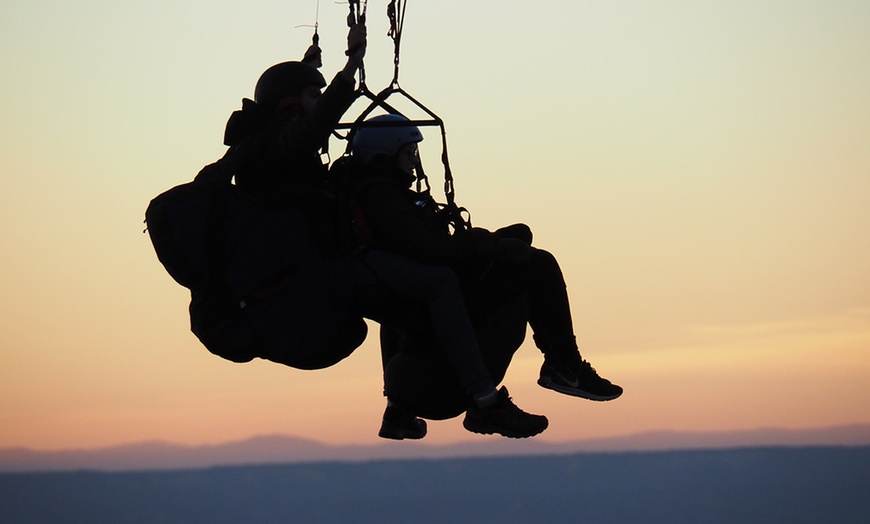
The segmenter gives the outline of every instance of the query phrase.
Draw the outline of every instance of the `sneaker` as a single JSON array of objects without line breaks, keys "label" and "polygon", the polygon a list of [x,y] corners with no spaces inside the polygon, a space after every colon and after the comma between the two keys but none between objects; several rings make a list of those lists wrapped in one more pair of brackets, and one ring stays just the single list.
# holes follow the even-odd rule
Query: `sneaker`
[{"label": "sneaker", "polygon": [[575,372],[564,369],[558,369],[545,362],[541,369],[538,384],[543,387],[565,394],[596,401],[604,401],[616,399],[623,393],[623,389],[619,386],[612,383],[608,380],[599,376],[595,369],[586,361],[582,359],[579,372]]},{"label": "sneaker", "polygon": [[425,420],[418,418],[396,406],[388,405],[384,413],[382,424],[378,434],[381,438],[397,440],[410,439],[422,439],[427,433],[427,425]]},{"label": "sneaker", "polygon": [[482,408],[472,403],[466,413],[463,425],[468,431],[483,434],[490,434],[497,433],[506,437],[515,438],[527,438],[543,432],[548,426],[548,421],[545,416],[529,414],[523,411],[512,402],[506,387],[502,386],[498,393],[498,397],[495,403]]}]

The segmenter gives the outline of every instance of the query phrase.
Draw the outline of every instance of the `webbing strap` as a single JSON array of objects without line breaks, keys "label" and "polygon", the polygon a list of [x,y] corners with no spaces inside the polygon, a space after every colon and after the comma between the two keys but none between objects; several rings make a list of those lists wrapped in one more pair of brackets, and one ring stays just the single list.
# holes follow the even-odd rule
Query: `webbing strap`
[{"label": "webbing strap", "polygon": [[[367,0],[351,0],[348,2],[349,6],[349,13],[347,19],[347,23],[348,27],[352,27],[355,25],[365,25],[366,21]],[[360,64],[359,69],[360,86],[362,89],[365,85],[365,71],[364,64]],[[348,49],[345,54],[349,56],[355,53],[358,49]]]},{"label": "webbing strap", "polygon": [[237,304],[240,309],[244,309],[254,303],[276,295],[290,284],[290,275],[293,271],[293,268],[290,268],[270,280],[260,288],[241,300]]},{"label": "webbing strap", "polygon": [[[336,130],[348,130],[347,136],[335,135],[347,140],[346,155],[350,151],[353,134],[359,127],[373,124],[363,122],[376,108],[380,108],[392,114],[403,114],[386,101],[391,95],[399,95],[405,98],[426,114],[428,119],[409,119],[409,122],[397,123],[386,123],[382,125],[405,125],[409,123],[418,126],[436,126],[440,128],[442,147],[441,161],[444,168],[444,192],[447,203],[445,207],[457,218],[457,228],[470,227],[470,221],[463,217],[463,213],[467,216],[467,211],[456,207],[454,181],[449,162],[445,124],[442,119],[399,86],[401,38],[403,31],[406,0],[391,0],[386,10],[391,25],[388,34],[394,41],[394,76],[389,86],[375,95],[365,83],[365,70],[362,64],[359,69],[359,87],[356,94],[357,99],[366,98],[371,101],[352,123],[338,123]],[[366,0],[350,0],[349,5],[348,25],[365,22]],[[428,179],[420,166],[418,172],[418,191],[429,193]]]},{"label": "webbing strap", "polygon": [[390,22],[390,28],[388,35],[394,40],[394,74],[392,83],[397,86],[398,82],[400,55],[401,38],[404,24],[405,6],[407,0],[402,0],[400,3],[395,0],[391,0],[387,9],[387,15]]}]

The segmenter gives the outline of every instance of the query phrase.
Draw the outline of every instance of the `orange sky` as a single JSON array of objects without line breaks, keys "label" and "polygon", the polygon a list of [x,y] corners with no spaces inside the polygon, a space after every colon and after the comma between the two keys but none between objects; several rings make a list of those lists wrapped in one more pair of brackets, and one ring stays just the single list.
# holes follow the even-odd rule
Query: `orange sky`
[{"label": "orange sky", "polygon": [[[492,228],[519,221],[532,225],[538,245],[557,254],[567,279],[582,353],[606,376],[626,387],[624,398],[603,405],[561,396],[534,385],[541,358],[529,342],[520,350],[505,382],[520,407],[549,416],[552,425],[540,438],[559,441],[658,430],[723,430],[774,426],[795,428],[870,422],[870,206],[870,6],[861,1],[759,2],[707,6],[631,0],[604,4],[562,1],[498,8],[452,1],[409,3],[403,42],[401,85],[446,120],[458,202],[471,209],[475,225]],[[383,406],[376,335],[345,362],[325,371],[302,372],[262,361],[238,366],[211,356],[188,331],[185,294],[160,267],[143,230],[143,212],[151,196],[191,178],[201,166],[220,156],[223,125],[267,65],[301,55],[309,36],[315,6],[257,1],[238,9],[199,2],[72,5],[50,1],[0,7],[1,168],[8,181],[0,199],[2,313],[0,323],[0,447],[83,448],[155,439],[186,443],[219,442],[262,434],[291,434],[334,443],[374,443]],[[393,63],[380,6],[371,2],[368,72],[373,89],[388,83]],[[345,6],[323,4],[319,12],[327,76],[342,63]],[[440,443],[474,438],[456,420],[432,423],[427,442]],[[437,174],[438,139],[428,135],[422,152],[431,177]]]}]

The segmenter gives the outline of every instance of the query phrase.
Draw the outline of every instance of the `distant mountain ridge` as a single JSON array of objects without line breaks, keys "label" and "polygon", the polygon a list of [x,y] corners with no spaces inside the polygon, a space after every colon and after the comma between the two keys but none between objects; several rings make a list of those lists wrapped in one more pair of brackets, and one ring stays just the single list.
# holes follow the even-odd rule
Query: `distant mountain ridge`
[{"label": "distant mountain ridge", "polygon": [[659,431],[607,438],[560,442],[533,439],[519,440],[492,437],[446,445],[428,445],[425,441],[385,442],[374,445],[333,446],[298,437],[276,435],[255,437],[241,441],[214,445],[189,446],[160,442],[146,442],[93,450],[42,451],[23,448],[0,449],[0,472],[96,470],[108,471],[161,470],[193,469],[227,465],[346,461],[365,461],[389,459],[436,459],[470,457],[552,455],[588,452],[652,451],[781,446],[870,446],[870,424],[820,428],[796,429],[770,428],[729,432],[691,432]]},{"label": "distant mountain ridge", "polygon": [[187,524],[350,522],[356,524],[398,522],[421,524],[497,522],[503,524],[538,522],[665,523],[700,522],[710,524],[756,523],[772,524],[815,523],[866,524],[870,518],[870,446],[777,447],[597,453],[558,455],[389,460],[272,464],[175,470],[106,472],[96,471],[0,473],[0,523],[87,523],[142,524],[183,522]]}]

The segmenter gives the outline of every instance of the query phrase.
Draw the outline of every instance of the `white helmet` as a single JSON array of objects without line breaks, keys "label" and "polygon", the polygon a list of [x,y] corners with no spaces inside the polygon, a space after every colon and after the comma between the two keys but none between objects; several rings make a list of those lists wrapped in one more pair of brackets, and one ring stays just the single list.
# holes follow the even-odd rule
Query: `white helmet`
[{"label": "white helmet", "polygon": [[419,129],[412,124],[404,125],[399,125],[400,122],[410,122],[406,117],[396,114],[384,114],[365,120],[356,131],[352,141],[351,151],[354,158],[363,163],[370,163],[376,156],[385,155],[390,158],[397,153],[402,147],[408,144],[421,142],[423,137]]}]

